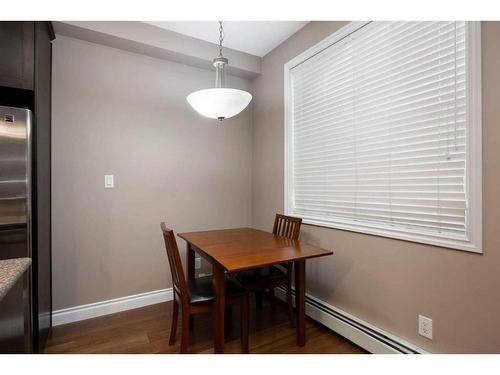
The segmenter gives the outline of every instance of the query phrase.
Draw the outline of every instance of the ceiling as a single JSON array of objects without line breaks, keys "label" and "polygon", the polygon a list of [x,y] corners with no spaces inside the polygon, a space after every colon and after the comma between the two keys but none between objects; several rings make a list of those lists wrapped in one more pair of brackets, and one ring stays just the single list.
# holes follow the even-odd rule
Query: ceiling
[{"label": "ceiling", "polygon": [[[297,31],[307,24],[307,21],[227,21],[223,23],[225,35],[223,45],[233,49],[251,54],[257,56],[262,57],[272,50]],[[182,34],[195,38],[218,44],[219,40],[219,26],[218,21],[153,21],[147,23]]]}]

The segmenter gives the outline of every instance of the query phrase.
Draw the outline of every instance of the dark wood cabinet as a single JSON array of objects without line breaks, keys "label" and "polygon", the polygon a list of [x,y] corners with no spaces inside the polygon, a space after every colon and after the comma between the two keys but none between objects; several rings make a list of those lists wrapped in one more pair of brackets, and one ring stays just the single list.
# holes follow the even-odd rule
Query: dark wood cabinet
[{"label": "dark wood cabinet", "polygon": [[0,33],[0,86],[22,89],[33,90],[34,86],[34,22],[1,22]]},{"label": "dark wood cabinet", "polygon": [[26,270],[24,275],[15,283],[0,302],[0,354],[29,353],[32,351],[31,344],[31,338],[29,334],[30,326],[29,322],[30,318],[29,303],[28,274]]}]

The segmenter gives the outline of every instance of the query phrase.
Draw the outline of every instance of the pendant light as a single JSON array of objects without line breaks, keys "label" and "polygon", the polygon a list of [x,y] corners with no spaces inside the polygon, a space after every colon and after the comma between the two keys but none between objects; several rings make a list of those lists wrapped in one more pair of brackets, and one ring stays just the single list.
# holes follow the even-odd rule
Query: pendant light
[{"label": "pendant light", "polygon": [[222,56],[222,44],[224,37],[222,21],[219,21],[219,55],[213,60],[213,64],[216,70],[215,88],[201,90],[194,92],[187,96],[187,101],[197,112],[206,117],[221,120],[235,116],[244,110],[248,105],[252,98],[251,94],[242,90],[225,87],[225,68],[228,63],[228,59]]}]

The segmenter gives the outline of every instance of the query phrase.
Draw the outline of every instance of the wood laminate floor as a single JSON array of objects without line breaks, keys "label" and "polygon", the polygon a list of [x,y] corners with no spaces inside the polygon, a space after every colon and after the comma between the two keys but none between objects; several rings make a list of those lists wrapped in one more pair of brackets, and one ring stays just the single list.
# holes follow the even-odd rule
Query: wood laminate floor
[{"label": "wood laminate floor", "polygon": [[[168,346],[172,309],[172,301],[55,327],[50,334],[45,353],[179,353],[180,343],[180,326],[175,346]],[[306,344],[303,348],[296,345],[296,330],[290,326],[287,316],[286,305],[278,301],[274,302],[266,298],[261,309],[256,309],[252,302],[250,313],[250,353],[256,354],[269,353],[289,353],[293,354],[304,353],[357,354],[366,353],[364,350],[337,334],[310,319],[306,323]],[[189,353],[213,353],[212,318],[210,314],[195,315],[194,326],[191,331]],[[239,328],[239,310],[235,307],[230,324],[226,323],[226,336],[225,353],[240,353]]]}]

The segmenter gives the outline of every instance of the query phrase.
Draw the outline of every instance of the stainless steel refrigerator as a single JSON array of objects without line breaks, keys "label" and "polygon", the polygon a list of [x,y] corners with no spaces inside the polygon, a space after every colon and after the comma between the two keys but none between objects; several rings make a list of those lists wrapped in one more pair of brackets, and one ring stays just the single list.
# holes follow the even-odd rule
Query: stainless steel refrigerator
[{"label": "stainless steel refrigerator", "polygon": [[[25,109],[0,106],[0,259],[8,259],[24,257],[32,258],[31,233],[31,131],[32,118],[30,110]],[[20,324],[25,327],[21,332],[20,340],[25,341],[29,347],[33,339],[32,328],[32,285],[31,269],[28,273],[24,301],[24,309],[18,309],[11,311],[11,325]],[[11,327],[13,332],[18,332],[15,327]]]},{"label": "stainless steel refrigerator", "polygon": [[31,125],[31,111],[26,109],[7,107],[0,107],[0,259],[23,257],[31,257],[30,229],[31,183],[30,179],[31,165],[31,139],[30,135]]}]

